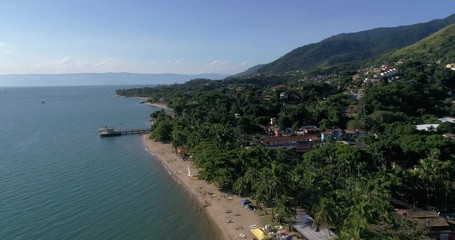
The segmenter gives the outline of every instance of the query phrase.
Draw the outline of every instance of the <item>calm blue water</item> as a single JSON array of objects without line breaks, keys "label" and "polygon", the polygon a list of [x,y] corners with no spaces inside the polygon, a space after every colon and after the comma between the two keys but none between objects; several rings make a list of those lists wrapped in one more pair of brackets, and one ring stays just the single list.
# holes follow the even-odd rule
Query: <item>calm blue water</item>
[{"label": "calm blue water", "polygon": [[140,136],[135,135],[109,138],[100,138],[96,129],[108,125],[123,128],[137,128],[150,127],[149,114],[157,109],[146,105],[140,104],[140,100],[116,97],[114,90],[120,87],[100,86],[98,87],[57,87],[11,88],[0,89],[0,239],[212,239],[214,234],[208,225],[206,218],[198,211],[187,194],[170,177],[161,165],[146,152]]}]

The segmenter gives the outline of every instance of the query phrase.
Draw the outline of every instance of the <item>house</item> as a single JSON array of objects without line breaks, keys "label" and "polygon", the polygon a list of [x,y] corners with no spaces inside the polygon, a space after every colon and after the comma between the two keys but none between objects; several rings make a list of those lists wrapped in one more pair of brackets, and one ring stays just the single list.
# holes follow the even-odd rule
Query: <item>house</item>
[{"label": "house", "polygon": [[397,74],[397,70],[394,68],[390,69],[387,69],[389,70],[383,72],[379,75],[381,75],[381,77],[385,78],[389,78],[395,76]]},{"label": "house", "polygon": [[439,213],[433,210],[432,211],[416,210],[400,209],[396,209],[396,212],[400,215],[406,218],[419,223],[429,229],[433,234],[438,235],[446,233],[451,229],[445,218],[439,215]]},{"label": "house", "polygon": [[336,129],[334,130],[325,130],[325,131],[321,133],[321,138],[320,136],[321,141],[327,140],[327,141],[331,140],[335,140],[336,141],[340,138],[341,134],[341,129]]},{"label": "house", "polygon": [[287,92],[284,92],[280,93],[280,99],[288,99],[289,95]]},{"label": "house", "polygon": [[275,91],[279,89],[283,89],[286,88],[286,85],[281,84],[279,85],[274,86],[273,85],[272,90]]},{"label": "house", "polygon": [[308,126],[302,126],[299,130],[295,132],[297,136],[298,135],[319,135],[321,131],[320,130],[320,129],[315,126],[311,125],[306,125]]},{"label": "house", "polygon": [[450,122],[455,124],[455,118],[451,117],[445,117],[441,118],[438,118],[439,121],[444,122]]},{"label": "house", "polygon": [[311,125],[304,125],[306,126],[302,126],[300,129],[300,130],[311,129],[317,129],[317,126]]},{"label": "house", "polygon": [[297,152],[301,153],[309,151],[312,149],[314,142],[318,142],[319,140],[318,136],[314,135],[301,135],[299,136],[266,136],[262,137],[262,142],[263,146],[270,148],[278,148],[291,149]]},{"label": "house", "polygon": [[341,140],[350,141],[354,141],[355,138],[359,137],[364,135],[366,133],[362,130],[358,129],[349,129],[343,130],[339,129],[335,129],[333,130],[324,130],[326,131],[320,133],[320,140],[323,141],[333,141],[331,140],[337,141]]},{"label": "house", "polygon": [[418,124],[420,125],[416,125],[417,130],[422,131],[422,130],[427,131],[436,131],[439,125],[440,124]]},{"label": "house", "polygon": [[347,129],[342,132],[343,138],[343,139],[348,141],[352,141],[356,138],[364,135],[366,133],[362,130],[356,129]]}]

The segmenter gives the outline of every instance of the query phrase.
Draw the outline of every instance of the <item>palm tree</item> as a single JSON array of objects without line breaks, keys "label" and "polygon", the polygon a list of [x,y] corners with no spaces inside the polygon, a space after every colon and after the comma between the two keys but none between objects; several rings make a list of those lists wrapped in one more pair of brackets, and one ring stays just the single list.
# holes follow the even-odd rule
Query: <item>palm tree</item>
[{"label": "palm tree", "polygon": [[[292,207],[288,197],[287,197],[283,195],[276,200],[276,210],[278,217],[278,221],[281,225],[282,221],[283,220],[287,220],[295,216],[296,212],[294,208]],[[288,223],[290,222],[288,221],[287,221]]]},{"label": "palm tree", "polygon": [[311,212],[313,213],[314,221],[316,225],[316,229],[325,228],[329,229],[334,226],[336,225],[336,215],[337,215],[335,211],[336,207],[335,206],[336,204],[331,197],[322,197],[317,204],[313,208]]},{"label": "palm tree", "polygon": [[439,151],[435,149],[430,154],[427,158],[419,160],[419,165],[416,167],[415,172],[418,178],[423,181],[423,183],[426,193],[426,198],[427,202],[430,202],[432,197],[438,199],[438,194],[441,190],[444,191],[444,195],[446,196],[449,189],[447,187],[450,182],[451,161],[443,161],[439,160]]},{"label": "palm tree", "polygon": [[256,201],[256,204],[259,206],[263,205],[264,206],[265,214],[268,214],[266,209],[268,204],[270,203],[270,185],[268,179],[269,173],[269,169],[267,168],[262,168],[259,173],[258,178],[255,183],[254,186],[254,197]]}]

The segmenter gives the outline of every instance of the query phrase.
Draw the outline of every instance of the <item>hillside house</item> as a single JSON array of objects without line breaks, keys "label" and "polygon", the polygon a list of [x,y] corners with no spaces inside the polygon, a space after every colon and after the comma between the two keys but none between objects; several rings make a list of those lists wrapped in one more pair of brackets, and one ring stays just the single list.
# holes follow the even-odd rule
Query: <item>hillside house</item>
[{"label": "hillside house", "polygon": [[323,132],[321,132],[321,138],[320,136],[321,141],[329,141],[334,140],[336,141],[340,138],[341,134],[341,129],[335,129],[333,130],[326,130]]},{"label": "hillside house", "polygon": [[455,118],[451,117],[441,117],[443,118],[438,118],[439,121],[444,122],[450,122],[455,124]]},{"label": "hillside house", "polygon": [[268,148],[276,149],[279,148],[287,149],[291,149],[299,153],[310,151],[312,148],[314,143],[319,141],[319,137],[315,135],[309,135],[305,136],[266,136],[262,137],[262,145]]},{"label": "hillside house", "polygon": [[356,129],[349,129],[343,130],[339,129],[336,129],[332,130],[326,130],[320,134],[320,140],[323,141],[335,141],[344,140],[350,142],[348,141],[353,141],[358,137],[362,136],[366,133],[362,130]]},{"label": "hillside house", "polygon": [[394,68],[388,70],[384,72],[383,71],[380,75],[382,76],[380,77],[386,78],[390,78],[396,75],[397,74],[397,70]]},{"label": "hillside house", "polygon": [[364,135],[364,131],[357,129],[347,129],[342,132],[343,138],[344,140],[348,141],[352,141],[356,138]]},{"label": "hillside house", "polygon": [[416,125],[417,130],[422,131],[437,131],[437,129],[439,125],[440,124],[420,124]]},{"label": "hillside house", "polygon": [[[437,131],[437,129],[439,126],[439,124],[420,124],[416,125],[417,130],[423,131],[421,130],[428,131]],[[455,118],[451,117],[441,117],[443,118],[438,118],[438,122],[439,121],[442,123],[447,122],[454,123],[455,125]]]},{"label": "hillside house", "polygon": [[297,132],[296,130],[296,135],[319,135],[321,131],[320,129],[315,126],[309,125],[307,126],[305,126],[301,127]]},{"label": "hillside house", "polygon": [[445,219],[445,218],[441,216],[435,211],[414,210],[400,209],[396,209],[396,212],[400,215],[408,219],[418,223],[427,228],[431,231],[433,235],[438,236],[441,234],[447,233],[450,229],[449,225]]},{"label": "hillside house", "polygon": [[286,85],[281,84],[279,85],[273,86],[272,89],[274,91],[276,91],[280,89],[285,89],[286,87]]},{"label": "hillside house", "polygon": [[288,99],[289,97],[289,96],[288,92],[283,92],[281,93],[280,94],[280,99]]}]

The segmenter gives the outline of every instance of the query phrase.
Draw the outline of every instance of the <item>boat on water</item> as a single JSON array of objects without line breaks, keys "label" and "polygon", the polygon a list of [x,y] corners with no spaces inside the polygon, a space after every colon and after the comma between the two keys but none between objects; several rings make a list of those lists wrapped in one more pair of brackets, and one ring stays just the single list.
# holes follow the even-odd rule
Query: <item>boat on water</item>
[{"label": "boat on water", "polygon": [[113,128],[111,127],[105,127],[98,129],[98,130],[100,137],[119,136],[122,135],[121,131]]}]

